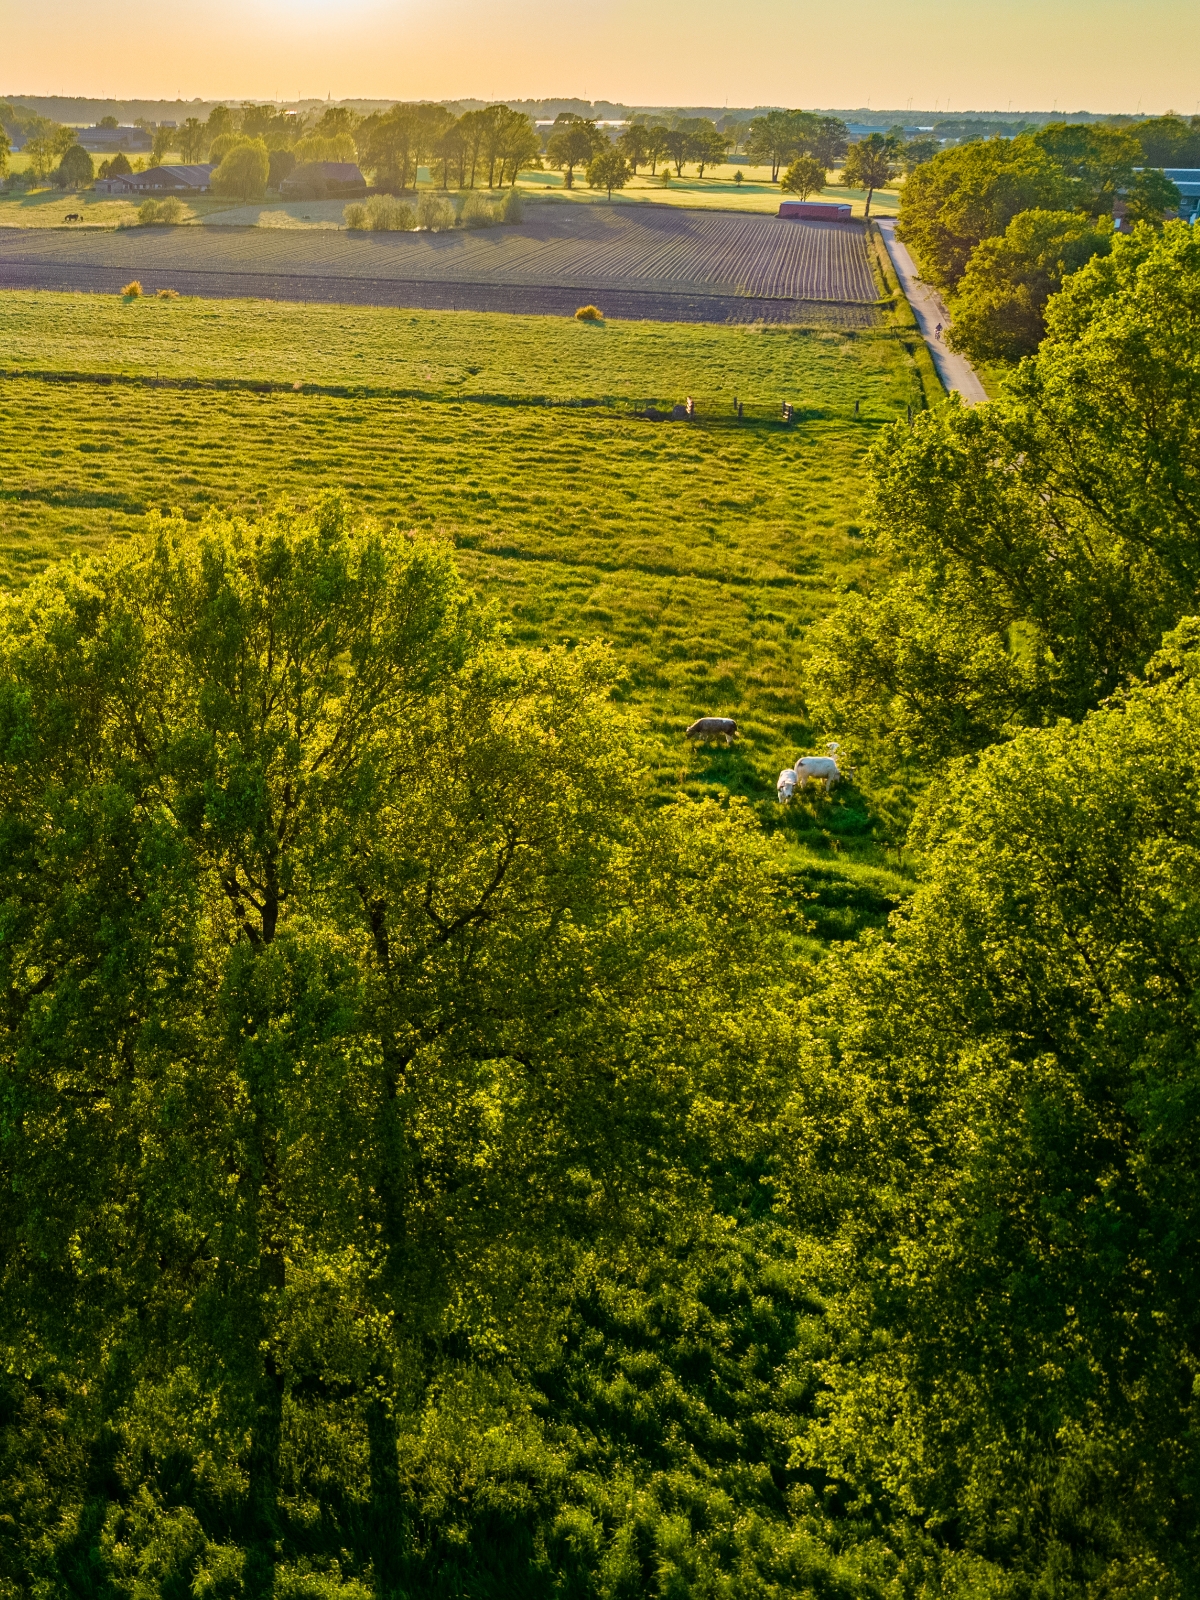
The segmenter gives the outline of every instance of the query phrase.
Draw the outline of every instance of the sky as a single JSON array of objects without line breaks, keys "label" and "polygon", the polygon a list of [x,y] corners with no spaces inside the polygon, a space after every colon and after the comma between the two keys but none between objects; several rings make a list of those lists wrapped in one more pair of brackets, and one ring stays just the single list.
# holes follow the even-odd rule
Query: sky
[{"label": "sky", "polygon": [[552,6],[530,0],[141,0],[124,0],[116,9],[83,0],[0,0],[0,94],[283,99],[315,96],[413,99],[578,97],[631,104],[898,108],[1158,112],[1200,110],[1200,4],[1195,0],[857,0],[841,5],[800,0],[691,0],[685,5],[650,4],[645,0],[560,0]]}]

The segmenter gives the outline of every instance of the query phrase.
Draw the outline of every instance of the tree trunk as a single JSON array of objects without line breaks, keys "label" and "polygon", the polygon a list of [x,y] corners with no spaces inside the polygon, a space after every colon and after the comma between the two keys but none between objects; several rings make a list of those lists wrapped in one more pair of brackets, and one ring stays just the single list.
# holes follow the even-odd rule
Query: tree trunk
[{"label": "tree trunk", "polygon": [[400,1585],[403,1556],[402,1500],[398,1463],[397,1431],[393,1414],[380,1396],[374,1394],[366,1406],[370,1485],[369,1540],[378,1600],[389,1600]]}]

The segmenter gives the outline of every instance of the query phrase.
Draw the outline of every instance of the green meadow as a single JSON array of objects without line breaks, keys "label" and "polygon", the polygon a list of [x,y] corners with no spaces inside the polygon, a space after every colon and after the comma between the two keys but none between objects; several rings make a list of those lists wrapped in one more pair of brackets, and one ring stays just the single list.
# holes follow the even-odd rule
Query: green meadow
[{"label": "green meadow", "polygon": [[[822,734],[807,723],[800,682],[807,629],[845,586],[868,581],[871,563],[858,529],[864,454],[877,433],[931,400],[905,331],[619,323],[271,303],[144,299],[12,292],[0,296],[0,552],[4,581],[14,586],[51,559],[126,536],[154,510],[198,519],[209,507],[251,511],[286,497],[300,504],[335,486],[385,526],[427,530],[452,541],[472,584],[498,607],[516,641],[536,643],[610,642],[621,675],[618,697],[641,714],[654,786],[664,794],[719,785],[744,798],[787,834],[819,934],[838,938],[882,917],[907,882],[862,797],[850,784],[830,801],[814,795],[781,817],[773,799],[776,773]],[[682,730],[701,714],[734,714],[744,730],[735,748],[690,749]],[[650,402],[666,408],[692,394],[696,423],[652,423],[635,414]],[[796,408],[790,427],[780,420],[785,399]]]}]

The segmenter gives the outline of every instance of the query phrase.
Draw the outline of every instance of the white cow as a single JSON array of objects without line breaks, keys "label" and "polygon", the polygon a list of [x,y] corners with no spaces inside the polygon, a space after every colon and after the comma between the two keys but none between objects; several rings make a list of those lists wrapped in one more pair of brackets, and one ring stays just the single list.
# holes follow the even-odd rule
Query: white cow
[{"label": "white cow", "polygon": [[777,796],[779,805],[786,805],[792,800],[797,783],[797,774],[795,770],[789,768],[781,771],[777,780]]},{"label": "white cow", "polygon": [[798,756],[794,768],[799,789],[804,789],[810,779],[823,784],[827,794],[842,777],[836,758],[839,747],[837,743],[831,742],[827,747],[830,753],[828,756]]}]

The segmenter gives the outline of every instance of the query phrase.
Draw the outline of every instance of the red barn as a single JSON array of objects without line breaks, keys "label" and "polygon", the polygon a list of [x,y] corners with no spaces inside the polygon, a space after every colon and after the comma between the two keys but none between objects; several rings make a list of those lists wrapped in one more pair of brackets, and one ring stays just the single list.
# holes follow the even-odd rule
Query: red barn
[{"label": "red barn", "polygon": [[849,204],[800,200],[784,200],[779,207],[778,215],[782,218],[809,220],[849,221],[853,210]]}]

